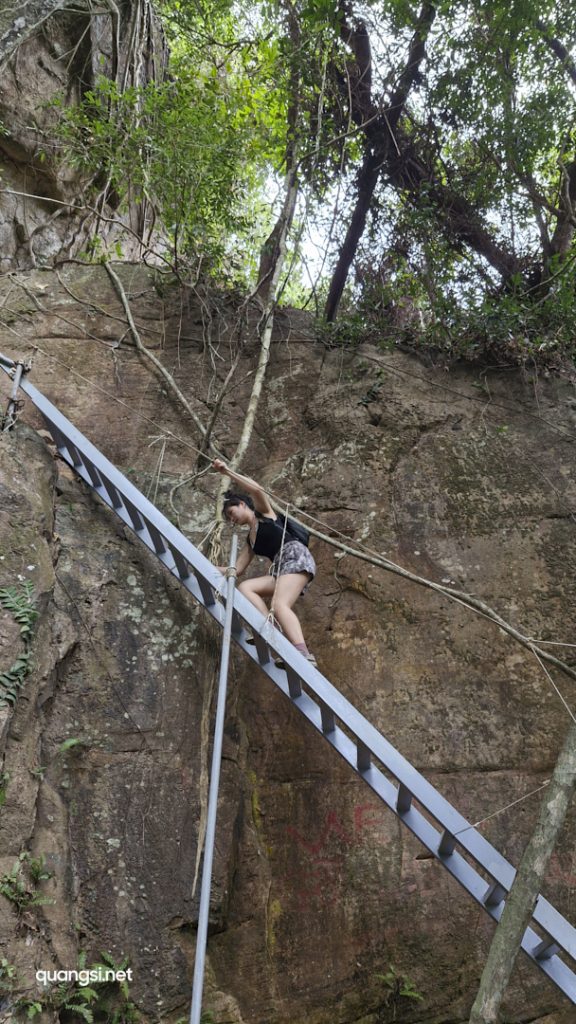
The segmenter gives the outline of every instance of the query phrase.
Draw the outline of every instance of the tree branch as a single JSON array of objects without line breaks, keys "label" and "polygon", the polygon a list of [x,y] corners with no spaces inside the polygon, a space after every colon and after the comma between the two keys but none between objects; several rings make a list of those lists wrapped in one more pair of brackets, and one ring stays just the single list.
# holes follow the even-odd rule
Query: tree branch
[{"label": "tree branch", "polygon": [[537,28],[548,47],[555,55],[561,63],[564,69],[574,84],[576,84],[576,66],[565,46],[553,35],[551,31],[541,19],[537,19],[535,23]]},{"label": "tree branch", "polygon": [[427,1],[422,6],[410,44],[407,61],[400,76],[398,86],[392,96],[387,111],[387,121],[390,132],[394,131],[404,110],[410,92],[420,75],[420,67],[426,56],[426,42],[436,15],[436,5]]},{"label": "tree branch", "polygon": [[361,127],[371,123],[378,114],[378,109],[372,97],[372,60],[370,40],[366,24],[362,19],[355,19],[353,26],[348,19],[352,15],[350,0],[343,0],[340,5],[339,12],[341,16],[340,25],[340,37],[353,54],[353,61],[346,61],[347,77],[345,99],[350,101],[352,121]]},{"label": "tree branch", "polygon": [[372,96],[372,57],[369,37],[365,22],[358,18],[352,27],[348,20],[351,10],[349,0],[342,0],[340,7],[341,17],[340,36],[354,55],[354,63],[348,62],[351,115],[356,124],[363,127],[366,139],[363,162],[357,177],[357,197],[350,221],[331,280],[325,310],[325,318],[329,323],[335,319],[349,272],[365,229],[367,217],[381,170],[400,155],[395,135],[400,118],[404,112],[409,93],[419,74],[421,64],[426,55],[425,43],[436,13],[435,6],[427,0],[423,3],[410,44],[405,64],[396,89],[386,110],[378,115],[378,107]]},{"label": "tree branch", "polygon": [[355,257],[359,243],[364,231],[368,214],[381,169],[381,160],[367,146],[365,150],[364,160],[357,177],[357,190],[356,201],[344,240],[341,246],[337,262],[331,277],[324,315],[328,323],[335,320],[351,265]]},{"label": "tree branch", "polygon": [[[150,361],[166,382],[180,404],[185,410],[201,433],[202,437],[206,437],[208,431],[194,411],[169,372],[160,361],[144,344],[134,321],[129,301],[121,281],[108,262],[104,263],[106,271],[123,306],[137,350]],[[210,446],[216,452],[216,448],[210,441]]]}]

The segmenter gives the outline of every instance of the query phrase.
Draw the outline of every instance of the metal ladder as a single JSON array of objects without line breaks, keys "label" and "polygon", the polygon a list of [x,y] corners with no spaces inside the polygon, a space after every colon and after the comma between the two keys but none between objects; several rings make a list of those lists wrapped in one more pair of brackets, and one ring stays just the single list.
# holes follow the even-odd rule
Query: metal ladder
[{"label": "metal ladder", "polygon": [[[233,601],[232,636],[236,643],[259,667],[409,830],[495,921],[499,921],[516,869],[387,741],[353,705],[274,628],[267,624],[261,615],[240,592],[235,591]],[[225,623],[225,606],[218,590],[224,577],[199,551],[67,418],[27,380],[13,361],[0,355],[0,366],[40,410],[61,457],[130,528],[221,626]],[[576,961],[576,929],[543,896],[539,896],[521,948],[576,1006],[576,973],[563,957]],[[247,628],[254,634],[255,646],[246,643]],[[275,666],[277,656],[283,659],[286,669]]]}]

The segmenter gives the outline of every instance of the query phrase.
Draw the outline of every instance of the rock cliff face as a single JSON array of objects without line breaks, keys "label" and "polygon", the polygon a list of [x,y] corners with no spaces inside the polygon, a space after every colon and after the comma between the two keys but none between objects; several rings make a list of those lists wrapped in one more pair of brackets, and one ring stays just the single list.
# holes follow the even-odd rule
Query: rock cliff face
[{"label": "rock cliff face", "polygon": [[56,260],[74,256],[84,249],[90,234],[96,232],[104,243],[112,243],[121,236],[126,255],[139,255],[139,239],[146,235],[146,214],[142,207],[119,213],[104,172],[91,180],[65,160],[53,133],[62,108],[77,104],[101,75],[116,81],[120,89],[164,77],[166,48],[148,0],[126,0],[101,4],[72,0],[29,0],[21,5],[11,4],[0,11],[0,272],[51,264]]},{"label": "rock cliff face", "polygon": [[[33,883],[28,860],[20,863],[30,896],[21,903],[0,895],[0,953],[18,973],[2,980],[5,1019],[13,1019],[17,993],[33,999],[35,970],[74,969],[83,950],[91,964],[105,952],[134,970],[130,996],[148,1022],[187,1016],[198,899],[198,839],[204,821],[212,698],[218,662],[218,640],[202,613],[114,518],[71,475],[36,431],[42,425],[28,403],[15,430],[0,437],[0,588],[31,582],[36,612],[33,664],[13,711],[4,707],[0,874],[10,873],[20,852],[28,851],[52,873],[51,879]],[[269,372],[246,470],[353,542],[365,544],[432,581],[449,580],[481,597],[528,635],[573,643],[576,397],[571,381],[525,379],[516,371],[433,370],[398,352],[327,350],[315,340],[304,314],[279,315]],[[466,1021],[492,931],[489,920],[348,771],[259,673],[233,655],[209,947],[206,1003],[216,1021],[238,1024],[453,1024]],[[517,863],[536,815],[541,793],[501,810],[545,784],[570,719],[540,665],[488,621],[381,570],[313,541],[320,573],[299,611],[322,670],[459,809],[511,860]],[[13,356],[37,346],[31,380],[198,543],[211,523],[216,482],[209,474],[183,484],[194,471],[199,435],[128,340],[125,316],[103,268],[66,267],[58,275],[41,270],[0,282],[0,351]],[[181,296],[142,268],[119,268],[145,343],[172,373],[200,418],[207,423],[236,345],[233,306],[222,297]],[[518,960],[505,1020],[568,1024],[573,1010],[528,961]],[[225,396],[215,430],[222,451],[231,452],[245,416],[255,352],[249,327],[234,386]],[[574,819],[570,820],[554,857],[545,894],[574,919]],[[0,671],[14,664],[22,645],[11,611],[0,613]],[[41,995],[45,1020],[69,1020],[56,996]],[[402,997],[392,979],[392,966],[423,998]],[[573,683],[556,677],[568,704],[576,706]],[[34,906],[36,888],[52,902]]]}]

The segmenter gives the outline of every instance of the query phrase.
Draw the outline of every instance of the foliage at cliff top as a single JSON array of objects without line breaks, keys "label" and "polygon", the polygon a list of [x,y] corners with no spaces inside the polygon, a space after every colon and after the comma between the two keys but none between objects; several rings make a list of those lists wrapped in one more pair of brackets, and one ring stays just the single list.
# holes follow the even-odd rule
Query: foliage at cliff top
[{"label": "foliage at cliff top", "polygon": [[[63,117],[62,134],[71,159],[89,169],[104,168],[119,205],[135,199],[150,209],[169,237],[173,262],[255,285],[260,249],[277,215],[279,185],[288,153],[296,154],[300,203],[292,232],[290,271],[284,296],[310,306],[330,324],[343,314],[381,337],[404,340],[459,355],[557,363],[573,354],[572,325],[576,311],[575,278],[576,179],[574,22],[568,0],[440,0],[416,5],[402,0],[208,0],[191,5],[180,0],[159,0],[157,5],[172,51],[166,79],[138,90],[102,78],[87,92],[82,106]],[[335,341],[343,334],[341,326],[329,334]]]}]

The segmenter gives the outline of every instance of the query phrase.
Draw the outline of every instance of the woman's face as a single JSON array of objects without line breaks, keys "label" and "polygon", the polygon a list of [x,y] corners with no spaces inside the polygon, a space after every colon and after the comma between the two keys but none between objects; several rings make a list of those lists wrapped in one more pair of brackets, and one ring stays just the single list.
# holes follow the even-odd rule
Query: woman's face
[{"label": "woman's face", "polygon": [[254,513],[242,500],[239,504],[230,506],[226,511],[226,517],[227,521],[233,524],[242,526],[247,525],[251,525]]}]

